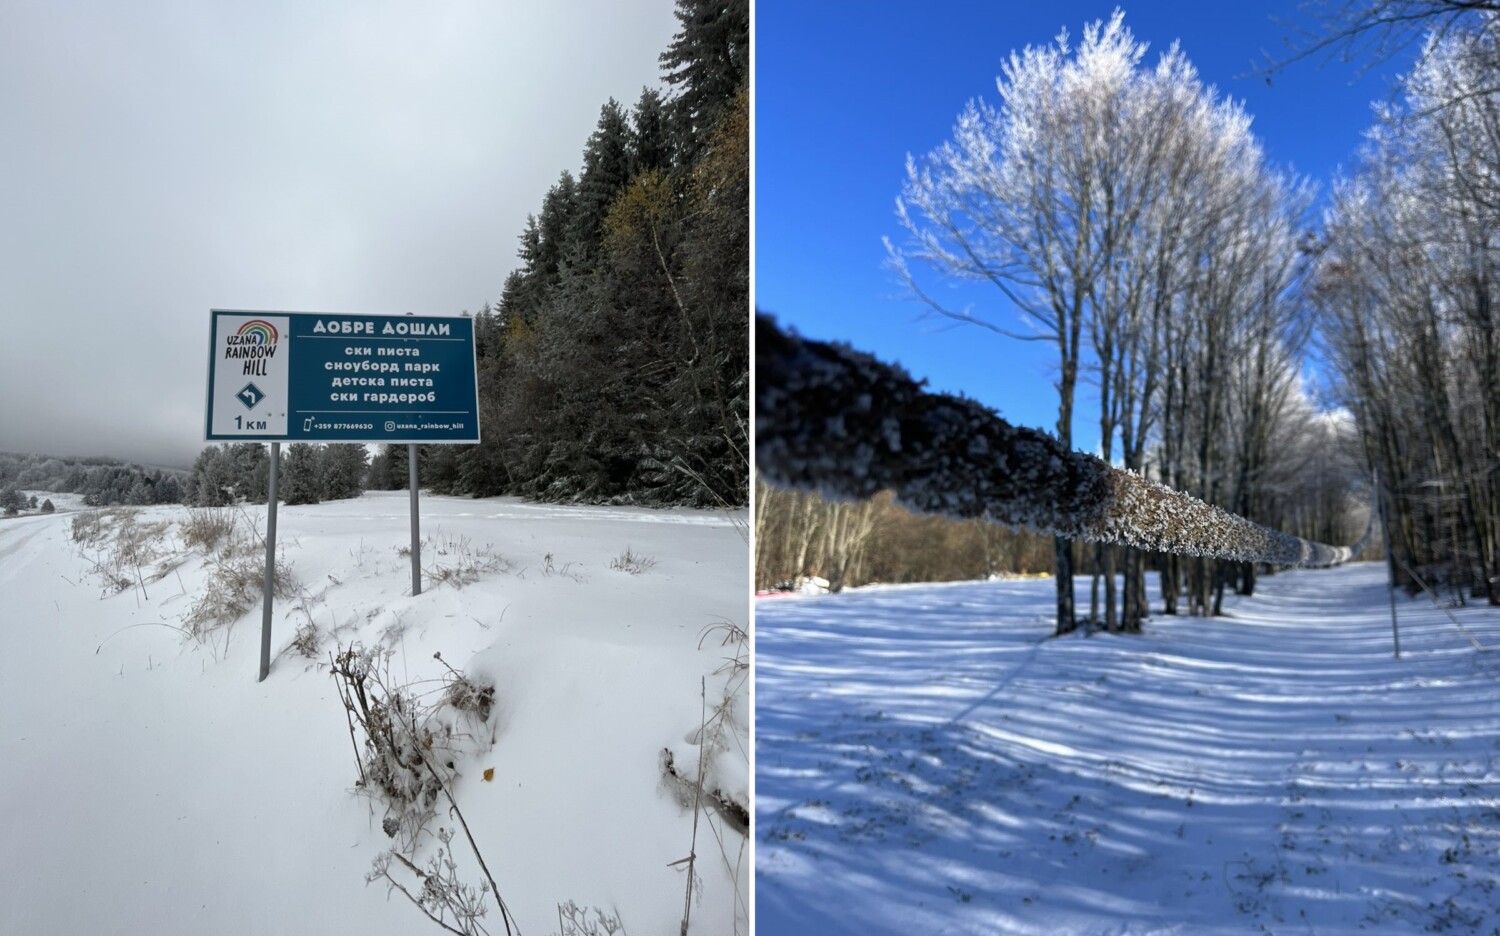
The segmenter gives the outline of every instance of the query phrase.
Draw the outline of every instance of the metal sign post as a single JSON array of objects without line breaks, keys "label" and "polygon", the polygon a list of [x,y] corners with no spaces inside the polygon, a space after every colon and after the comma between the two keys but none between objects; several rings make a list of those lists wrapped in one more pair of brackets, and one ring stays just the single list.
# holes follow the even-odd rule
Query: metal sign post
[{"label": "metal sign post", "polygon": [[1382,536],[1387,553],[1388,583],[1394,651],[1394,658],[1399,659],[1401,655],[1396,597],[1395,595],[1396,557],[1391,537],[1386,504],[1386,496],[1378,469],[1373,472],[1374,491],[1382,529]]},{"label": "metal sign post", "polygon": [[269,442],[272,446],[260,677],[268,676],[273,593],[279,447],[280,442],[333,442],[407,444],[410,464],[413,596],[421,592],[417,462],[417,444],[470,444],[480,442],[474,321],[468,317],[355,315],[225,310],[212,310],[205,438],[208,442]]},{"label": "metal sign post", "polygon": [[418,484],[418,460],[417,445],[408,444],[409,464],[410,515],[411,537],[412,596],[421,594],[419,513],[418,504],[419,493]]},{"label": "metal sign post", "polygon": [[268,505],[266,541],[266,561],[263,591],[263,608],[259,674],[258,681],[264,681],[269,673],[275,567],[276,522],[278,499],[279,442],[272,442],[271,447],[271,458],[268,491]]}]

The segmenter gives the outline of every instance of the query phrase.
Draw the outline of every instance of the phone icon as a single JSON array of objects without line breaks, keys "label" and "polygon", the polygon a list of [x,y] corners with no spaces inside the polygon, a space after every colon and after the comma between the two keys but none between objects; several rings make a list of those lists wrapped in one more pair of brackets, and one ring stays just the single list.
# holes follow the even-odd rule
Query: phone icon
[{"label": "phone icon", "polygon": [[313,425],[314,417],[309,416],[304,421],[304,432],[311,432]]}]

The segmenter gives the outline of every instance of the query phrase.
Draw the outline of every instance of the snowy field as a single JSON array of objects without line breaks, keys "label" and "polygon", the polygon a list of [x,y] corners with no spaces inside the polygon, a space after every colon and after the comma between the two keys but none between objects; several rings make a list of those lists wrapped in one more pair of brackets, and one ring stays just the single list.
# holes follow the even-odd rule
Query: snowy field
[{"label": "snowy field", "polygon": [[[757,602],[756,902],[758,931],[780,934],[1494,933],[1500,922],[1500,650],[1480,653],[1427,597],[1398,597],[1403,657],[1394,661],[1383,565],[1373,563],[1266,577],[1256,597],[1234,600],[1221,620],[1153,618],[1142,637],[1076,635],[1049,641],[1050,580],[871,588],[825,597]],[[1500,647],[1500,613],[1473,607],[1456,613],[1482,645]]]},{"label": "snowy field", "polygon": [[[743,514],[542,506],[512,500],[423,497],[424,564],[434,577],[419,597],[411,597],[406,493],[279,510],[278,528],[297,594],[277,603],[271,676],[258,684],[259,600],[232,625],[192,641],[182,632],[216,565],[181,541],[186,508],[145,508],[133,516],[137,528],[169,523],[141,570],[124,565],[128,587],[110,586],[101,570],[110,532],[86,548],[72,538],[73,514],[0,520],[0,685],[1,931],[8,933],[268,934],[301,933],[413,934],[440,931],[400,894],[364,880],[374,858],[389,846],[379,803],[354,791],[360,773],[327,652],[354,642],[389,648],[389,676],[432,697],[449,664],[496,687],[493,709],[455,740],[453,793],[522,932],[534,936],[560,931],[559,903],[619,915],[628,934],[677,933],[682,916],[695,815],[661,773],[663,749],[686,777],[698,771],[700,725],[731,698],[711,736],[707,783],[748,805],[745,671],[727,663],[749,647],[724,641],[727,622],[745,628],[749,587]],[[693,934],[744,933],[750,859],[743,840],[705,808],[698,830]],[[482,878],[460,835],[454,842],[459,878],[477,887]],[[309,657],[290,646],[299,628],[318,645]],[[443,802],[428,832],[456,826]],[[493,908],[483,922],[491,934],[506,930]],[[238,520],[264,522],[264,508],[252,508]],[[629,552],[634,571],[613,568]],[[436,844],[428,833],[418,863]]]}]

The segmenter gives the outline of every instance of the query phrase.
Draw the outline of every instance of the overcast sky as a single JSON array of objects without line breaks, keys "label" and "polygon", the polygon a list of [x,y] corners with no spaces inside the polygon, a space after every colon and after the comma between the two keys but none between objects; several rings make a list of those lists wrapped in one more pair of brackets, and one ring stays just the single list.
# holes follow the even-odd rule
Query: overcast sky
[{"label": "overcast sky", "polygon": [[517,237],[562,169],[578,171],[584,144],[609,96],[631,107],[645,85],[660,86],[657,58],[677,28],[672,0],[465,0],[461,2],[223,3],[0,1],[0,421],[0,451],[107,455],[160,464],[188,465],[202,446],[210,308],[335,312],[455,314],[497,299],[516,258]]}]

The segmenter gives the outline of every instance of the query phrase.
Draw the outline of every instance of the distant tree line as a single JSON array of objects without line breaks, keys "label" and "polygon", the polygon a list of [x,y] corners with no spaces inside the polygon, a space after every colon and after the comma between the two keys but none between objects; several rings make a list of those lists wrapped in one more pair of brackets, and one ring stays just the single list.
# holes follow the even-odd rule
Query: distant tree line
[{"label": "distant tree line", "polygon": [[186,473],[177,469],[141,466],[103,457],[65,457],[42,455],[0,453],[0,490],[23,490],[81,494],[89,506],[145,505],[182,502],[183,498],[182,484]]},{"label": "distant tree line", "polygon": [[[577,175],[564,170],[520,235],[520,265],[506,280],[498,302],[475,315],[483,442],[473,446],[423,446],[420,483],[440,493],[478,495],[513,494],[544,500],[704,506],[742,505],[748,501],[749,14],[747,0],[679,0],[676,13],[681,29],[660,59],[669,93],[645,88],[632,109],[610,100],[602,108]],[[405,453],[377,456],[376,486],[405,486]]]},{"label": "distant tree line", "polygon": [[13,487],[0,488],[0,515],[7,517],[17,516],[22,510],[33,510],[42,513],[51,513],[56,509],[49,497],[39,503],[35,493],[28,496],[22,494]]},{"label": "distant tree line", "polygon": [[[278,501],[292,505],[358,497],[364,489],[369,459],[365,445],[356,443],[313,444],[295,443],[288,446],[278,467]],[[208,446],[197,457],[185,487],[185,501],[195,506],[228,506],[242,501],[259,505],[266,502],[269,488],[270,458],[268,445],[253,442]]]},{"label": "distant tree line", "polygon": [[827,580],[832,591],[872,583],[935,582],[982,578],[1009,573],[1050,572],[1053,560],[1051,537],[977,520],[960,521],[938,516],[914,514],[893,501],[888,493],[860,502],[831,502],[809,492],[780,490],[757,482],[754,537],[756,589],[774,589],[813,575]]}]

